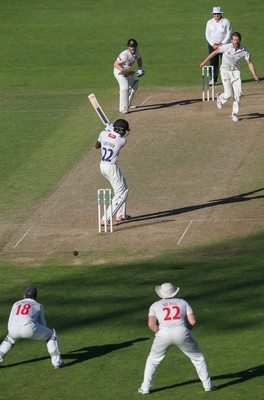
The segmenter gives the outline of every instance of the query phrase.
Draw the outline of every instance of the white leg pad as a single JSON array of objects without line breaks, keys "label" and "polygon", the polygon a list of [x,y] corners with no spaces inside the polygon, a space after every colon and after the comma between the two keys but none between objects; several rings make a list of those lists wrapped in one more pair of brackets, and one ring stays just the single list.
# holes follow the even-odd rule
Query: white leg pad
[{"label": "white leg pad", "polygon": [[0,346],[0,357],[4,358],[11,350],[13,346],[15,343],[16,342],[7,335],[5,339],[3,341]]},{"label": "white leg pad", "polygon": [[47,342],[47,348],[49,353],[51,357],[51,361],[53,365],[54,366],[58,365],[61,361],[61,357],[60,352],[59,345],[55,329],[53,329],[53,334]]},{"label": "white leg pad", "polygon": [[138,90],[138,80],[135,80],[133,85],[129,90],[129,107],[130,107],[134,96],[136,91]]},{"label": "white leg pad", "polygon": [[[124,193],[120,196],[114,196],[112,204],[112,215],[114,216],[126,200],[128,195],[129,189],[126,189]],[[109,223],[110,221],[110,217],[108,213],[107,218]]]},{"label": "white leg pad", "polygon": [[53,329],[53,334],[47,342],[47,347],[48,351],[51,356],[58,355],[60,354],[60,352],[58,340],[57,338],[55,329]]},{"label": "white leg pad", "polygon": [[121,89],[120,92],[120,107],[119,111],[123,113],[124,113],[128,112],[129,104],[129,94],[128,89],[124,90]]}]

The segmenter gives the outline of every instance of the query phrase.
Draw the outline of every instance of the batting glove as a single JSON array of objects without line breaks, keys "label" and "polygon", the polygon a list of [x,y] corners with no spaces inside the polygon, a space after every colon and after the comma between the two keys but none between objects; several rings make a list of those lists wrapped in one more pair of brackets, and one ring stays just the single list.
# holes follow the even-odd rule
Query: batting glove
[{"label": "batting glove", "polygon": [[106,131],[111,131],[109,132],[113,131],[114,128],[113,125],[114,124],[108,123],[106,125]]},{"label": "batting glove", "polygon": [[145,73],[145,71],[141,69],[138,69],[137,74],[138,77],[142,77]]}]

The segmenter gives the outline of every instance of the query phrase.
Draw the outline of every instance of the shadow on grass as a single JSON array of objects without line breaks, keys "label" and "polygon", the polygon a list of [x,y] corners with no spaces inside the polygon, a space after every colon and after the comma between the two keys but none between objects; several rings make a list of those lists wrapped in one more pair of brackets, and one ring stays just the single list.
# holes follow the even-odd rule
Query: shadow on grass
[{"label": "shadow on grass", "polygon": [[234,373],[225,374],[216,376],[213,376],[212,379],[216,381],[216,380],[227,379],[231,379],[231,381],[218,386],[218,388],[222,388],[233,385],[245,382],[252,379],[259,377],[264,376],[264,365],[259,365],[254,367],[253,367]]},{"label": "shadow on grass", "polygon": [[[48,360],[50,359],[50,356],[43,356],[45,357],[40,357],[28,360],[26,360],[19,362],[7,365],[2,365],[1,363],[1,369],[3,368],[7,368],[19,366],[21,365],[33,363],[41,361]],[[52,369],[52,365],[50,363],[50,365]]]},{"label": "shadow on grass", "polygon": [[[211,200],[206,203],[189,206],[168,210],[158,212],[135,216],[130,220],[124,221],[125,224],[152,219],[154,219],[173,216],[194,211],[206,208],[224,205],[227,204],[244,202],[264,198],[264,194],[260,195],[254,195],[264,190],[264,188],[260,188],[253,191],[248,192],[233,196],[225,198]],[[123,224],[118,224],[121,225]]]},{"label": "shadow on grass", "polygon": [[94,346],[84,347],[77,350],[74,350],[62,356],[63,359],[72,359],[72,361],[66,363],[66,366],[71,366],[77,363],[79,363],[95,358],[100,357],[112,352],[132,346],[136,343],[144,341],[149,340],[149,338],[138,338],[136,339],[120,343]]},{"label": "shadow on grass", "polygon": [[[221,375],[216,375],[211,378],[216,385],[218,390],[230,386],[245,382],[252,379],[263,376],[264,374],[264,365],[260,365],[258,366],[252,367],[245,370],[239,371],[235,373],[229,373]],[[151,389],[151,393],[157,392],[165,390],[179,387],[200,382],[201,381],[198,379],[195,380],[191,380],[180,383],[174,385],[166,386],[152,390]],[[217,380],[223,380],[221,379],[230,380],[229,382],[222,384],[217,384]]]},{"label": "shadow on grass", "polygon": [[[77,350],[74,350],[68,353],[62,354],[62,360],[72,359],[72,361],[65,363],[65,367],[71,366],[77,363],[79,363],[95,358],[103,356],[114,351],[115,351],[132,346],[136,343],[144,341],[149,340],[149,338],[137,338],[137,339],[115,344],[110,344],[94,346],[84,347]],[[37,362],[45,360],[50,359],[49,355],[44,357],[41,357],[23,361],[7,365],[1,365],[1,368],[8,368],[30,363]]]}]

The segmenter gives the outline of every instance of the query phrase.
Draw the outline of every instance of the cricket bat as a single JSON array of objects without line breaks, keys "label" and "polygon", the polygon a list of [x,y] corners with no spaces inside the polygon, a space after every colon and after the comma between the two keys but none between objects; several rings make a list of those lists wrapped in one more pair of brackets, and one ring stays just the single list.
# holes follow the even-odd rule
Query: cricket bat
[{"label": "cricket bat", "polygon": [[104,112],[97,99],[95,95],[93,93],[89,95],[88,94],[88,98],[96,112],[99,117],[105,126],[109,124],[109,120],[105,113]]}]

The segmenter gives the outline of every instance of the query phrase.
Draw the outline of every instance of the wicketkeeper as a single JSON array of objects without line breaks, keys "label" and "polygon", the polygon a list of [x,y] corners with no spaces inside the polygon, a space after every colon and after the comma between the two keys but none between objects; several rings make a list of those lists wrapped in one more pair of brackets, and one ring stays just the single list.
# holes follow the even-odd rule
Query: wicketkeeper
[{"label": "wicketkeeper", "polygon": [[37,297],[37,289],[32,286],[28,286],[24,291],[24,298],[14,303],[11,310],[8,323],[8,333],[6,337],[0,345],[0,363],[2,363],[6,355],[10,352],[17,341],[22,339],[45,340],[47,344],[47,348],[51,358],[51,362],[54,368],[57,369],[64,366],[61,356],[56,331],[47,327],[44,315],[44,309],[42,305],[36,301]]},{"label": "wicketkeeper", "polygon": [[[122,51],[117,58],[114,64],[114,75],[118,82],[120,91],[119,111],[122,113],[127,114],[131,105],[134,95],[138,88],[138,81],[134,76],[141,77],[144,75],[144,71],[142,69],[142,58],[138,48],[138,42],[134,39],[129,39],[127,43],[127,50]],[[133,71],[132,67],[136,60],[137,62],[138,68],[137,72]]]}]

